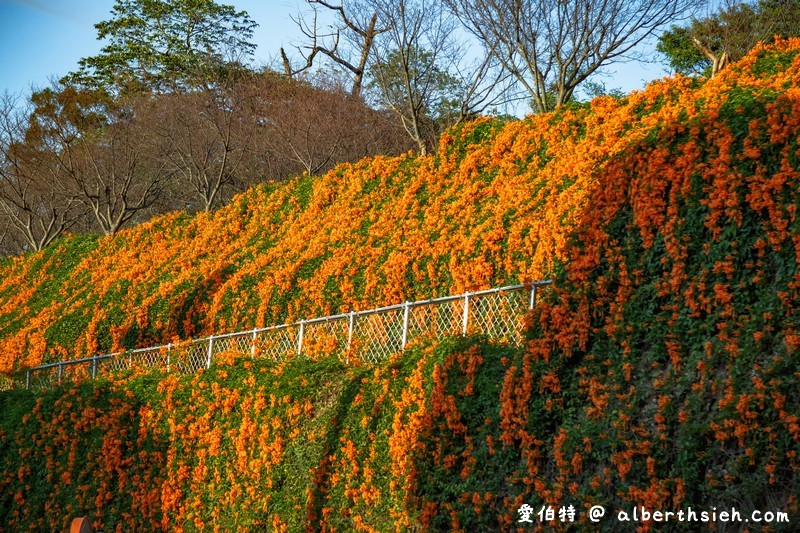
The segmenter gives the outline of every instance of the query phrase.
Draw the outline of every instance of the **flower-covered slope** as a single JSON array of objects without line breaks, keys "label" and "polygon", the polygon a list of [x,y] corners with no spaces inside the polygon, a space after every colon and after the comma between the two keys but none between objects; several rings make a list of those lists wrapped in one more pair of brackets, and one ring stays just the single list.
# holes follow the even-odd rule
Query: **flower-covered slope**
[{"label": "flower-covered slope", "polygon": [[553,295],[541,304],[532,318],[531,341],[520,365],[505,377],[508,411],[501,422],[502,440],[518,445],[536,494],[545,501],[614,502],[615,508],[671,509],[734,506],[747,518],[752,510],[787,511],[793,518],[800,506],[800,219],[800,41],[796,40],[770,48],[757,48],[741,61],[682,100],[680,112],[606,165],[602,176],[587,194],[586,215],[569,239],[565,271],[556,280]]},{"label": "flower-covered slope", "polygon": [[[636,221],[651,228],[663,222],[663,189],[684,174],[712,176],[715,190],[704,205],[711,225],[736,208],[729,176],[743,162],[759,160],[765,143],[787,149],[794,123],[784,112],[777,118],[776,102],[791,102],[797,86],[792,42],[763,58],[756,52],[727,73],[702,85],[685,78],[666,79],[621,100],[600,98],[585,106],[504,124],[483,119],[444,135],[438,155],[423,157],[374,158],[339,167],[324,176],[298,178],[286,184],[261,186],[236,198],[230,205],[210,214],[170,214],[102,240],[84,236],[65,239],[48,250],[0,264],[0,372],[51,361],[216,332],[235,330],[551,276],[565,258],[566,236],[582,222],[598,219],[597,209],[584,216],[589,190],[619,189],[606,169],[608,162],[637,150],[642,161],[630,167],[638,175],[651,177],[652,184],[635,190]],[[757,171],[767,182],[750,195],[772,216],[779,216],[767,201],[771,190],[789,178],[791,159]],[[690,141],[702,124],[718,124],[713,141],[723,153],[709,161]],[[680,143],[683,157],[672,162],[665,143]],[[768,123],[748,128],[756,113],[770,113]],[[651,229],[643,229],[643,239],[649,244]],[[730,126],[720,115],[733,115]]]},{"label": "flower-covered slope", "polygon": [[443,135],[437,156],[377,157],[337,168],[323,176],[298,178],[286,184],[259,186],[214,213],[193,215],[175,214],[160,217],[110,238],[76,237],[65,239],[42,253],[26,255],[0,266],[0,371],[192,336],[272,324],[547,277],[564,258],[565,237],[581,219],[589,186],[602,177],[605,164],[663,123],[675,120],[693,94],[692,81],[676,78],[619,101],[605,97],[585,106],[504,124],[484,118]]}]

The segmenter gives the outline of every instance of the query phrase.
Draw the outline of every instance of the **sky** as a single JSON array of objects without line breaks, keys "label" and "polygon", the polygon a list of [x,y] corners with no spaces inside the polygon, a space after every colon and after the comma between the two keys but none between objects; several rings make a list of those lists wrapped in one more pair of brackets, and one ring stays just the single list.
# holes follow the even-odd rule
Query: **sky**
[{"label": "sky", "polygon": [[[51,77],[60,77],[77,68],[79,59],[98,53],[103,43],[98,41],[94,23],[109,19],[114,0],[0,0],[0,92],[27,93],[32,85],[41,86],[46,84]],[[255,56],[255,64],[265,64],[275,57],[282,45],[290,46],[299,36],[291,17],[298,13],[302,4],[301,0],[228,0],[219,2],[232,5],[239,10],[245,10],[259,26],[254,30],[253,41],[258,47]]]},{"label": "sky", "polygon": [[[98,40],[94,23],[109,19],[114,0],[0,0],[0,91],[24,96],[29,94],[31,87],[45,86],[50,78],[58,78],[77,68],[80,59],[97,53],[103,44]],[[253,35],[253,42],[257,45],[254,60],[257,65],[272,64],[281,46],[289,48],[298,42],[300,34],[291,17],[298,14],[304,4],[303,0],[228,0],[220,2],[248,12],[251,18],[259,24]],[[615,66],[613,72],[603,80],[608,89],[618,88],[626,92],[644,87],[647,81],[663,77],[666,73],[663,65],[630,63]]]}]

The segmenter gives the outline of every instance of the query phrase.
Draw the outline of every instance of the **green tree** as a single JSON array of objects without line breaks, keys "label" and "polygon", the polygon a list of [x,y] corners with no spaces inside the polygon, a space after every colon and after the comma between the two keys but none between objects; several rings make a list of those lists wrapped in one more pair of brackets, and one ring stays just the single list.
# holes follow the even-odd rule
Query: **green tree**
[{"label": "green tree", "polygon": [[388,29],[374,47],[374,54],[371,60],[368,85],[376,98],[378,105],[394,113],[422,155],[434,145],[443,120],[452,124],[463,118],[455,116],[464,106],[462,81],[450,73],[449,67],[459,64],[462,56],[461,45],[455,37],[456,20],[439,3],[431,0],[370,0],[383,26]]},{"label": "green tree", "polygon": [[113,92],[144,91],[164,92],[204,86],[222,78],[230,69],[239,69],[253,53],[256,46],[249,41],[256,25],[245,11],[238,11],[232,6],[217,3],[212,0],[116,0],[111,12],[113,18],[96,24],[99,40],[109,40],[99,54],[80,60],[78,71],[69,74],[63,81],[91,88],[104,88]]},{"label": "green tree", "polygon": [[459,99],[461,88],[459,81],[446,70],[438,65],[432,52],[412,45],[405,50],[393,50],[374,64],[369,76],[367,88],[373,95],[377,105],[393,112],[400,120],[405,130],[423,154],[431,146],[440,132],[458,121],[460,108]]},{"label": "green tree", "polygon": [[666,61],[674,71],[688,75],[713,76],[731,62],[740,59],[760,41],[771,42],[775,36],[784,37],[796,36],[800,34],[800,0],[761,0],[757,2],[730,2],[723,5],[718,11],[703,18],[696,19],[686,26],[674,26],[661,36],[656,49],[665,56]]}]

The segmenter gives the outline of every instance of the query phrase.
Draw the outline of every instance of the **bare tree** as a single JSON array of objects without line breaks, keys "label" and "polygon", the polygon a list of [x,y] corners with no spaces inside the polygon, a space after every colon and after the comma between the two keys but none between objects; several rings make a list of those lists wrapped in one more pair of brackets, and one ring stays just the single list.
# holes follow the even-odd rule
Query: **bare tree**
[{"label": "bare tree", "polygon": [[21,254],[26,250],[26,246],[20,233],[13,224],[10,218],[0,211],[0,258],[4,257],[8,257]]},{"label": "bare tree", "polygon": [[28,249],[21,234],[16,228],[10,219],[4,213],[0,211],[0,258],[13,256],[23,253]]},{"label": "bare tree", "polygon": [[451,116],[455,108],[463,108],[462,80],[457,79],[450,70],[450,66],[460,63],[463,56],[462,46],[454,34],[457,23],[437,0],[371,0],[379,13],[379,17],[389,29],[386,36],[377,47],[372,72],[372,87],[377,90],[380,104],[390,109],[397,115],[406,131],[417,146],[420,153],[424,155],[433,144],[437,131],[437,118]]},{"label": "bare tree", "polygon": [[147,96],[111,100],[103,91],[86,91],[67,86],[56,86],[33,95],[36,106],[30,120],[28,134],[37,138],[55,156],[62,179],[52,184],[59,193],[86,208],[103,234],[112,235],[137,216],[143,216],[152,205],[169,178],[166,161],[159,159],[147,131],[137,114],[152,103]]},{"label": "bare tree", "polygon": [[[351,94],[356,97],[361,95],[366,70],[376,38],[390,29],[378,23],[378,10],[367,2],[350,1],[347,5],[343,2],[336,3],[323,0],[307,0],[313,11],[313,23],[309,24],[303,17],[297,17],[296,22],[304,35],[311,42],[298,48],[305,63],[300,67],[294,70],[284,48],[280,49],[284,71],[286,77],[292,77],[312,67],[316,55],[320,53],[326,56],[340,67],[352,74]],[[335,16],[337,22],[325,33],[318,32],[318,8],[325,8]]]},{"label": "bare tree", "polygon": [[473,62],[464,66],[460,65],[453,65],[457,72],[456,77],[461,83],[458,100],[458,109],[449,126],[455,125],[465,120],[513,103],[521,98],[514,89],[513,76],[504,70],[494,55],[484,49]]},{"label": "bare tree", "polygon": [[15,248],[39,251],[47,246],[75,223],[82,213],[74,199],[64,196],[54,184],[63,178],[56,160],[49,148],[26,138],[29,109],[18,107],[18,101],[6,94],[0,102],[0,213],[3,219],[4,241],[8,244],[13,240],[17,241]]},{"label": "bare tree", "polygon": [[281,179],[302,173],[316,174],[328,170],[338,163],[355,161],[371,155],[401,153],[411,148],[403,131],[387,113],[370,109],[360,98],[352,96],[342,81],[335,78],[317,78],[314,83],[283,78],[274,74],[266,73],[254,81],[250,91],[256,96],[249,101],[258,127],[255,144],[249,152],[251,159],[244,174],[262,178]]},{"label": "bare tree", "polygon": [[[318,0],[306,0],[313,10],[313,23],[302,17],[296,20],[307,42],[298,48],[305,62],[300,68],[293,68],[287,54],[282,50],[284,73],[290,77],[307,71],[317,62],[318,69],[326,63],[321,58],[350,75],[353,83],[351,93],[355,95],[365,94],[371,105],[391,111],[421,153],[428,152],[443,129],[505,102],[508,94],[505,90],[509,76],[490,53],[470,63],[465,62],[465,44],[456,30],[458,23],[438,0],[351,0],[335,3]],[[320,30],[318,22],[322,8],[335,22]]]},{"label": "bare tree", "polygon": [[12,236],[11,238],[12,226],[10,220],[4,215],[0,214],[0,257],[13,255],[19,251],[21,247],[13,246],[12,243]]},{"label": "bare tree", "polygon": [[337,126],[329,115],[323,121],[321,115],[325,111],[341,111],[330,104],[332,100],[342,101],[334,93],[316,90],[311,87],[298,84],[285,85],[283,94],[274,93],[264,107],[265,115],[269,117],[267,125],[273,151],[277,157],[286,159],[289,167],[299,167],[304,174],[315,174],[328,167],[337,157],[348,133],[343,126]]},{"label": "bare tree", "polygon": [[[67,167],[71,177],[67,182],[73,196],[90,210],[104,235],[114,235],[127,223],[144,212],[154,203],[170,176],[166,161],[159,158],[148,144],[147,130],[137,121],[135,105],[116,109],[111,116],[111,122],[98,136],[86,135],[75,147],[77,165]],[[149,105],[145,102],[138,101],[138,105]]]},{"label": "bare tree", "polygon": [[548,111],[570,100],[578,86],[600,68],[633,57],[637,46],[667,24],[690,17],[693,8],[705,2],[698,0],[443,0],[465,26],[520,84],[530,96],[535,110],[541,112]]},{"label": "bare tree", "polygon": [[255,130],[255,121],[249,101],[254,96],[244,91],[245,83],[234,86],[223,86],[199,92],[161,96],[153,107],[154,111],[146,121],[152,131],[150,135],[162,138],[163,157],[168,163],[168,169],[175,175],[179,182],[189,187],[200,201],[202,210],[209,211],[225,197],[226,192],[233,191],[243,162],[252,143]]}]

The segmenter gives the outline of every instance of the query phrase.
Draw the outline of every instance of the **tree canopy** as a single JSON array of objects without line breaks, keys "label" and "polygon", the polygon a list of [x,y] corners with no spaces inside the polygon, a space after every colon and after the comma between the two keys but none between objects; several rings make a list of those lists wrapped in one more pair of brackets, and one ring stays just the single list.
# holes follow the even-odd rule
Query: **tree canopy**
[{"label": "tree canopy", "polygon": [[674,71],[688,75],[713,76],[731,62],[740,59],[759,41],[771,42],[774,37],[787,37],[800,35],[800,0],[761,0],[757,2],[746,1],[726,2],[719,10],[704,17],[694,19],[687,26],[673,26],[660,37],[657,48],[665,57],[666,61]]},{"label": "tree canopy", "polygon": [[256,25],[245,11],[237,11],[234,7],[208,0],[116,0],[111,12],[111,19],[96,24],[99,40],[109,40],[98,54],[80,60],[78,71],[70,73],[64,80],[88,87],[101,87],[125,92],[142,90],[160,92],[206,85],[232,69],[240,68],[253,53],[255,45],[249,41]]}]

